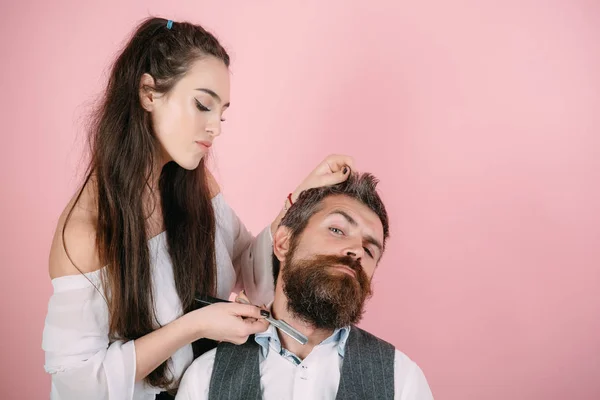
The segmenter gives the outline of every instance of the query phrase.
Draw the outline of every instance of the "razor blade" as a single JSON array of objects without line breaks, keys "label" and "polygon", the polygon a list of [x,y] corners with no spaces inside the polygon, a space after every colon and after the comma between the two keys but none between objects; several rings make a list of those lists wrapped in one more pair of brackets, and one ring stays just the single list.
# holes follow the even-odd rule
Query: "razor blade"
[{"label": "razor blade", "polygon": [[[278,329],[303,345],[308,342],[308,338],[298,330],[294,328],[283,320],[274,319],[270,314],[269,316],[265,318],[271,325]],[[194,299],[198,302],[203,305],[209,305],[221,302],[231,303],[231,301],[216,298],[209,296],[201,296]],[[240,299],[240,303],[252,305],[243,299]]]}]

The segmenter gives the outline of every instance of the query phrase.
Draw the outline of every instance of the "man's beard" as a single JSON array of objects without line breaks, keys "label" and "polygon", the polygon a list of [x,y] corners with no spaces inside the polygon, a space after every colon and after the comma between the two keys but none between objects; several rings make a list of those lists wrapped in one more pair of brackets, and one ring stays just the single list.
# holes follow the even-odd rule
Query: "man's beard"
[{"label": "man's beard", "polygon": [[[364,303],[372,294],[371,283],[359,262],[351,257],[343,257],[331,255],[318,255],[308,259],[297,260],[294,258],[295,246],[292,246],[289,253],[288,262],[282,272],[283,290],[288,302],[288,310],[293,316],[306,322],[318,329],[335,329],[350,325],[356,324],[361,320],[364,310]],[[356,278],[333,268],[337,265],[347,266],[355,272]]]}]

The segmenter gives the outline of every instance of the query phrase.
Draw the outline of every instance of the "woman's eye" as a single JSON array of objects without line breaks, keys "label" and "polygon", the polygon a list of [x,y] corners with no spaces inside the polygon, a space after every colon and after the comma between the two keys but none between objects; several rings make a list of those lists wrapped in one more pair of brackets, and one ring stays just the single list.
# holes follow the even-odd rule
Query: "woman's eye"
[{"label": "woman's eye", "polygon": [[197,108],[201,111],[206,112],[210,111],[210,109],[203,105],[199,100],[195,99],[196,104]]},{"label": "woman's eye", "polygon": [[344,233],[344,232],[337,228],[336,228],[330,227],[332,228],[329,228],[331,232],[332,232],[339,235],[343,235]]}]

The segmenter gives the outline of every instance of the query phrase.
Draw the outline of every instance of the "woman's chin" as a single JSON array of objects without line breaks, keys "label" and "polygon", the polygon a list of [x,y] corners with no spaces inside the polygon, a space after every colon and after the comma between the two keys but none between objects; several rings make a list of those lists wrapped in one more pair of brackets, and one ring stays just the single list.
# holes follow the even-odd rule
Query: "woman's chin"
[{"label": "woman's chin", "polygon": [[199,157],[196,157],[192,159],[180,160],[175,160],[176,163],[182,168],[191,171],[196,169],[199,165],[203,157],[203,156]]}]

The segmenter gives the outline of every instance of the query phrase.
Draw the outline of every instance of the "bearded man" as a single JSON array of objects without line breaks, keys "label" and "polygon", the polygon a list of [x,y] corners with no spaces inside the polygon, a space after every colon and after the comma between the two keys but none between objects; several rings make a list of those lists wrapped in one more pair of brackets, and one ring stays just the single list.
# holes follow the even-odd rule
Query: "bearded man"
[{"label": "bearded man", "polygon": [[243,345],[224,343],[200,357],[189,367],[180,385],[176,400],[261,399],[382,399],[427,400],[434,399],[421,368],[392,345],[357,327],[364,311],[365,302],[372,294],[371,280],[384,252],[389,233],[388,215],[376,188],[378,181],[373,175],[352,173],[346,181],[334,186],[304,191],[287,212],[273,238],[273,259],[275,287],[274,301],[268,308],[273,317],[284,321],[308,337],[308,343],[302,345],[271,326],[265,332],[254,335]]}]

